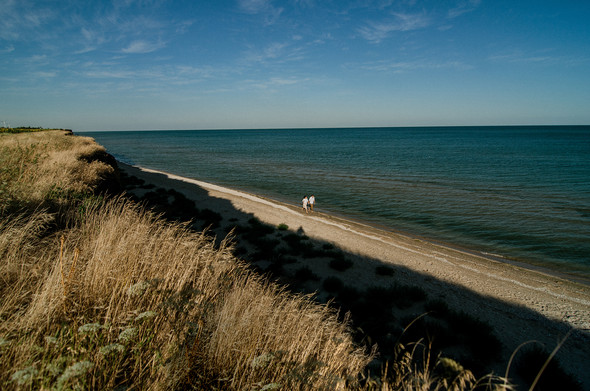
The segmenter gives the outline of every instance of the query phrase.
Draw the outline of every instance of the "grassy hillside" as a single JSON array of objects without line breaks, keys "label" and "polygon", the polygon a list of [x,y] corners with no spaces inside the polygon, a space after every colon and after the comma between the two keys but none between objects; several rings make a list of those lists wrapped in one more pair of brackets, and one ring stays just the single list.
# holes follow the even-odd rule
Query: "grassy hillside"
[{"label": "grassy hillside", "polygon": [[[117,194],[114,161],[91,138],[72,136],[68,131],[47,131],[0,135],[0,311],[0,389],[228,389],[232,390],[381,389],[433,390],[502,389],[502,380],[490,378],[477,380],[453,360],[431,357],[422,345],[398,346],[399,358],[374,378],[365,369],[374,356],[354,343],[347,323],[338,320],[337,314],[328,307],[314,303],[308,296],[290,294],[255,274],[231,254],[231,243],[216,245],[211,238],[182,224],[168,222]],[[113,189],[115,194],[105,195],[104,189]]]}]

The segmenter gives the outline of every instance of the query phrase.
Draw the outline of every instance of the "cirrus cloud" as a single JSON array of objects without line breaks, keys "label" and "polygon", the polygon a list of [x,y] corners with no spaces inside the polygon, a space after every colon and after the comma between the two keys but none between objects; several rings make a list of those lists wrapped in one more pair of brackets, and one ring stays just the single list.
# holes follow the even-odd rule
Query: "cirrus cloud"
[{"label": "cirrus cloud", "polygon": [[137,54],[150,53],[160,49],[166,45],[161,41],[155,42],[149,42],[142,40],[137,40],[132,42],[126,47],[121,50],[123,53],[132,54]]},{"label": "cirrus cloud", "polygon": [[368,24],[357,29],[358,33],[365,39],[373,43],[378,43],[389,37],[390,33],[397,31],[403,32],[415,30],[427,27],[431,23],[430,18],[422,14],[418,14],[396,13],[394,20],[383,22],[369,22]]}]

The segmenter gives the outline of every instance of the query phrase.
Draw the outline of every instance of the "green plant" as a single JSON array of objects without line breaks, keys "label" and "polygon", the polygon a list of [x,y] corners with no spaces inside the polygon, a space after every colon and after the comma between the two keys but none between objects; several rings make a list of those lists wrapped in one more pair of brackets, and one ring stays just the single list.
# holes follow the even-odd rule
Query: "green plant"
[{"label": "green plant", "polygon": [[326,291],[334,293],[340,291],[343,287],[344,285],[342,281],[337,277],[327,277],[324,281],[323,283],[323,287]]},{"label": "green plant", "polygon": [[534,389],[539,391],[560,390],[582,391],[582,387],[580,383],[567,374],[558,362],[553,359],[548,351],[539,345],[528,348],[524,348],[519,355],[515,365],[515,370],[517,374],[523,378],[528,385],[532,385],[538,376],[538,379]]},{"label": "green plant", "polygon": [[303,282],[303,281],[314,280],[319,280],[319,278],[309,267],[305,266],[304,266],[297,269],[294,274],[295,279],[296,279]]},{"label": "green plant", "polygon": [[345,271],[353,266],[353,262],[347,259],[343,258],[334,258],[336,259],[332,259],[329,263],[329,266],[333,269],[339,271]]},{"label": "green plant", "polygon": [[376,274],[382,276],[393,276],[395,272],[393,268],[389,266],[383,265],[377,265],[375,269]]}]

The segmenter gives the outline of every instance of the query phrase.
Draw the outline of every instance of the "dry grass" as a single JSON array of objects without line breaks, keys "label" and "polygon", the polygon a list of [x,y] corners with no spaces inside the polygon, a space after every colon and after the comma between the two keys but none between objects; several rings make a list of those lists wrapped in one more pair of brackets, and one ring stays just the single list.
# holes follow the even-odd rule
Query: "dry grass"
[{"label": "dry grass", "polygon": [[15,201],[40,204],[49,199],[58,199],[65,193],[73,194],[91,191],[106,177],[113,174],[114,168],[98,158],[106,154],[105,148],[97,144],[91,138],[66,136],[66,131],[56,131],[21,133],[17,134],[0,134],[0,192],[0,196],[4,202],[0,207],[7,207],[6,202]]},{"label": "dry grass", "polygon": [[[191,231],[184,225],[170,223],[119,196],[105,200],[92,194],[103,177],[112,172],[112,167],[91,158],[105,152],[90,139],[66,136],[57,131],[0,136],[2,166],[0,206],[0,389],[165,389],[294,390],[377,389],[456,390],[469,389],[477,384],[468,371],[442,360],[416,367],[409,352],[400,350],[400,359],[379,377],[362,383],[363,373],[372,356],[355,345],[347,326],[328,307],[316,304],[308,297],[289,294],[253,273],[232,256],[229,244],[224,242],[219,249],[206,234]],[[451,376],[436,369],[452,367]]]}]

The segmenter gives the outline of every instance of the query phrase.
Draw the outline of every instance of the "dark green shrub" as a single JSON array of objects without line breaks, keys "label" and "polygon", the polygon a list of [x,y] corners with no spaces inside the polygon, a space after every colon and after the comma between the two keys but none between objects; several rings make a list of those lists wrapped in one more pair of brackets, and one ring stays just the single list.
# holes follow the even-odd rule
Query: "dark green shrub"
[{"label": "dark green shrub", "polygon": [[284,269],[283,268],[283,264],[279,262],[274,262],[276,263],[271,263],[264,271],[271,274],[271,276],[278,277],[282,274],[283,274]]},{"label": "dark green shrub", "polygon": [[427,297],[426,292],[421,288],[417,286],[395,285],[397,286],[392,287],[395,293],[396,300],[394,300],[396,304],[399,308],[406,308],[416,303],[423,302]]},{"label": "dark green shrub", "polygon": [[401,339],[404,342],[411,342],[426,338],[434,351],[436,352],[442,349],[455,346],[461,341],[454,332],[443,322],[439,320],[435,320],[431,319],[427,316],[408,315],[400,319],[400,324],[405,330]]},{"label": "dark green shrub", "polygon": [[[501,343],[494,334],[492,327],[488,324],[463,312],[450,311],[446,317],[449,327],[456,333],[458,333],[460,338],[467,345],[474,356],[485,358],[488,362],[499,358],[501,353]],[[482,356],[481,352],[485,352],[485,356]]]},{"label": "dark green shrub", "polygon": [[175,192],[171,192],[173,199],[170,205],[171,207],[171,211],[176,214],[181,215],[189,215],[196,216],[199,212],[195,205],[194,201],[187,198],[181,193]]},{"label": "dark green shrub", "polygon": [[283,253],[282,258],[283,263],[288,264],[296,263],[298,261],[297,258],[293,257],[294,256],[284,255]]},{"label": "dark green shrub", "polygon": [[353,303],[361,299],[362,295],[360,291],[353,287],[345,286],[340,289],[338,293],[338,302],[346,308],[349,309]]},{"label": "dark green shrub", "polygon": [[234,255],[238,256],[243,255],[248,253],[248,251],[245,247],[241,246],[237,247],[236,247],[234,251]]},{"label": "dark green shrub", "polygon": [[301,236],[294,233],[291,233],[286,235],[282,238],[289,246],[293,247],[296,246],[300,243],[302,239]]},{"label": "dark green shrub", "polygon": [[248,220],[248,222],[252,229],[257,235],[262,236],[273,233],[275,229],[271,226],[267,224],[262,223],[259,219],[255,218],[252,218]]},{"label": "dark green shrub", "polygon": [[[125,188],[133,189],[133,188],[142,186],[146,183],[143,179],[137,178],[139,177],[129,175],[123,171],[119,172],[121,180]],[[155,187],[154,185],[151,186]]]},{"label": "dark green shrub", "polygon": [[288,230],[289,226],[283,223],[282,223],[277,226],[277,227],[279,231],[284,231]]},{"label": "dark green shrub", "polygon": [[295,271],[294,278],[302,282],[310,280],[319,280],[319,278],[311,269],[306,266],[303,266]]},{"label": "dark green shrub", "polygon": [[323,284],[323,288],[327,291],[332,293],[340,291],[343,287],[344,285],[342,281],[337,277],[329,277],[324,280]]},{"label": "dark green shrub", "polygon": [[218,226],[218,223],[222,220],[222,216],[218,213],[213,211],[212,210],[207,208],[202,210],[198,213],[198,218],[205,221],[205,223],[208,223],[215,226]]},{"label": "dark green shrub", "polygon": [[[580,383],[565,372],[559,363],[553,358],[547,365],[534,389],[537,391],[564,390],[581,391],[582,387]],[[542,367],[549,358],[549,353],[544,349],[538,346],[527,349],[524,349],[517,357],[515,365],[515,371],[521,376],[529,387],[536,377]]]},{"label": "dark green shrub", "polygon": [[394,270],[392,267],[384,265],[380,265],[376,267],[375,271],[377,275],[386,276],[391,276],[394,274]]},{"label": "dark green shrub", "polygon": [[[152,191],[145,193],[142,198],[142,200],[144,200],[151,204],[151,205],[156,204],[167,204],[168,200],[168,195],[159,191]],[[164,190],[162,189],[157,189],[160,190]]]},{"label": "dark green shrub", "polygon": [[439,318],[447,315],[449,311],[449,307],[445,301],[436,299],[438,300],[434,300],[428,301],[425,305],[425,310],[430,313],[430,316]]},{"label": "dark green shrub", "polygon": [[267,260],[273,262],[279,261],[281,257],[281,253],[276,249],[280,242],[276,239],[261,237],[263,238],[258,238],[255,244],[256,250],[252,255],[252,260],[254,261]]},{"label": "dark green shrub", "polygon": [[341,272],[346,270],[353,266],[353,262],[347,259],[343,258],[334,258],[329,262],[329,266],[333,269]]},{"label": "dark green shrub", "polygon": [[294,233],[286,235],[281,239],[286,242],[289,247],[289,254],[296,255],[303,254],[307,257],[313,250],[313,244],[308,241],[306,236],[298,235]]}]

